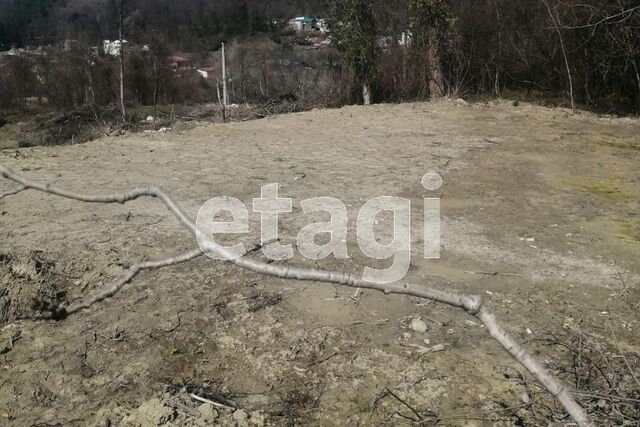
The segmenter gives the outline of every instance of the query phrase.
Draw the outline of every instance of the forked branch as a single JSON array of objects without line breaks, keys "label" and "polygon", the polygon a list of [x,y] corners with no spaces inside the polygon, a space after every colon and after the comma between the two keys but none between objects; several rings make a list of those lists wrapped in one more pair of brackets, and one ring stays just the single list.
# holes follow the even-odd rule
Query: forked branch
[{"label": "forked branch", "polygon": [[158,269],[176,265],[190,261],[204,255],[200,248],[172,257],[159,261],[152,261],[135,264],[129,267],[123,276],[113,282],[100,292],[88,299],[79,303],[66,307],[46,306],[40,308],[50,313],[50,317],[56,320],[61,320],[72,314],[88,308],[95,304],[113,296],[128,283],[139,273],[144,270],[153,269]]},{"label": "forked branch", "polygon": [[21,186],[13,190],[0,194],[0,200],[1,200],[7,197],[21,193],[21,192],[26,190],[27,189],[23,186]]},{"label": "forked branch", "polygon": [[[246,257],[242,257],[229,262],[248,270],[261,274],[287,279],[332,283],[350,287],[371,289],[388,294],[404,294],[432,300],[462,309],[482,322],[490,333],[512,357],[528,370],[558,401],[579,426],[589,426],[593,425],[586,413],[562,384],[523,348],[498,324],[494,315],[485,307],[478,296],[456,294],[418,285],[402,282],[383,284],[364,280],[351,274],[270,264]],[[179,221],[184,226],[196,237],[205,236],[169,195],[157,187],[135,188],[128,192],[101,196],[80,194],[31,181],[0,164],[0,173],[2,177],[17,183],[27,189],[31,189],[73,200],[92,203],[124,203],[145,196],[160,199]],[[58,318],[77,312],[114,295],[142,270],[160,268],[192,260],[202,255],[202,251],[196,250],[162,261],[137,264],[129,268],[124,276],[93,297],[84,302],[67,307],[57,308],[53,315]],[[225,259],[233,258],[224,248],[211,244],[203,249]]]}]

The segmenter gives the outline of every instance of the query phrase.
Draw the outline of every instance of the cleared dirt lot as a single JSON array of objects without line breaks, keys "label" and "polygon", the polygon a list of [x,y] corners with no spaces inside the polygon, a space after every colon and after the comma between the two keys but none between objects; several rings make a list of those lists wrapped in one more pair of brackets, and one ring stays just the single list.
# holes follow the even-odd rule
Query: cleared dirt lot
[{"label": "cleared dirt lot", "polygon": [[[583,394],[578,397],[602,423],[619,423],[638,415],[640,350],[639,322],[640,186],[640,120],[609,118],[527,105],[442,103],[383,105],[287,115],[263,120],[201,127],[181,133],[132,135],[73,146],[0,151],[1,162],[33,179],[80,191],[110,192],[152,182],[171,192],[193,218],[201,204],[212,197],[230,195],[251,204],[264,184],[279,182],[281,195],[293,198],[294,212],[281,218],[281,241],[292,243],[301,227],[320,218],[302,214],[299,200],[319,196],[339,197],[349,207],[349,262],[327,259],[317,264],[326,269],[356,271],[385,264],[365,257],[357,249],[354,226],[358,209],[370,198],[387,194],[411,199],[414,249],[408,281],[482,296],[511,333],[566,382]],[[128,262],[160,258],[198,246],[158,201],[146,199],[122,206],[94,206],[27,192],[0,200],[1,313],[4,317],[0,338],[0,418],[17,425],[95,425],[206,424],[211,418],[228,425],[248,423],[347,425],[409,424],[419,414],[426,424],[474,425],[490,419],[531,425],[562,420],[563,413],[529,376],[464,312],[404,297],[362,292],[354,302],[351,289],[267,278],[209,260],[142,274],[114,298],[59,323],[13,320],[28,313],[32,297],[77,301],[94,293],[121,273]],[[442,260],[422,259],[422,198],[442,197]],[[185,391],[233,404],[245,412],[214,411],[185,399]],[[445,182],[437,192],[426,191],[419,182],[427,171],[439,171]],[[251,232],[240,239],[250,246],[259,242],[259,216],[251,216]],[[407,327],[413,317],[421,317],[429,329],[420,334]],[[444,343],[445,350],[420,356],[416,345],[426,347]],[[0,182],[0,194],[13,188],[9,182]],[[314,266],[297,255],[294,264]]]}]

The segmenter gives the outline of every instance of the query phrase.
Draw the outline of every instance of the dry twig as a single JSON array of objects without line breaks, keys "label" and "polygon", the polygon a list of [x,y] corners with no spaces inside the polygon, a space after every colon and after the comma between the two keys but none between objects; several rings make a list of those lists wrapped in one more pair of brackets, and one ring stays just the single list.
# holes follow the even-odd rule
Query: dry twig
[{"label": "dry twig", "polygon": [[26,190],[26,187],[22,186],[20,186],[20,187],[2,194],[0,194],[0,200],[1,200],[9,196],[15,195],[20,193],[21,192]]},{"label": "dry twig", "polygon": [[234,411],[236,410],[236,408],[216,402],[213,401],[209,399],[204,398],[190,392],[189,397],[191,398],[202,403],[212,404],[211,405],[217,408],[229,410]]}]

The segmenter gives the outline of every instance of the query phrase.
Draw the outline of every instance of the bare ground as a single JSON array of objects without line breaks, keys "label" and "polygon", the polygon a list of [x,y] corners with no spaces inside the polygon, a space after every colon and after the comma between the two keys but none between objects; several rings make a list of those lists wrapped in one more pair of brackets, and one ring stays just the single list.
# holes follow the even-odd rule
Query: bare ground
[{"label": "bare ground", "polygon": [[[158,202],[144,199],[124,206],[94,206],[27,192],[0,200],[0,421],[16,425],[206,425],[214,422],[225,425],[403,425],[407,424],[480,425],[490,422],[531,425],[569,422],[553,400],[469,317],[453,309],[415,299],[364,292],[354,301],[350,290],[319,284],[287,282],[250,273],[208,259],[140,276],[114,298],[59,323],[15,319],[32,314],[32,299],[76,301],[89,296],[120,274],[129,262],[162,258],[197,245]],[[318,196],[338,197],[348,205],[350,217],[349,262],[327,259],[318,264],[327,269],[361,271],[364,266],[381,266],[358,252],[354,228],[357,211],[371,196],[390,195],[410,198],[415,252],[407,280],[482,296],[510,332],[570,386],[600,424],[636,425],[640,408],[639,270],[640,238],[640,120],[603,117],[529,105],[444,103],[384,105],[316,111],[241,123],[204,126],[179,133],[133,135],[99,140],[82,145],[0,151],[0,161],[31,178],[80,191],[110,192],[154,182],[172,193],[193,217],[207,199],[228,194],[250,203],[264,184],[279,182],[281,195],[294,198],[294,214],[281,218],[282,241],[294,242],[298,231],[315,217],[301,214],[300,200]],[[440,196],[443,204],[443,256],[439,261],[422,259],[422,198]],[[421,187],[421,176],[431,170],[440,172],[445,183],[435,194]],[[188,392],[242,409],[233,413],[191,401]],[[250,233],[241,239],[249,246],[259,241],[259,218],[253,215]],[[417,333],[407,327],[413,317],[424,320],[428,332]],[[420,356],[416,345],[427,347],[444,343],[445,350]],[[0,182],[0,195],[14,186]],[[294,263],[314,266],[297,256]]]}]

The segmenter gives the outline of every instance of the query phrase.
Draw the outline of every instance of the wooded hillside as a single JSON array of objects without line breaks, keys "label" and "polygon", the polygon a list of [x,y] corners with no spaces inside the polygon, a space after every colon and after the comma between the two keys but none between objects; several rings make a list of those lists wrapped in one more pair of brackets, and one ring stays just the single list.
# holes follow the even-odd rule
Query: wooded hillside
[{"label": "wooded hillside", "polygon": [[[623,113],[640,112],[640,6],[636,0],[601,1],[549,0],[378,0],[374,2],[375,28],[364,29],[374,35],[379,57],[371,84],[374,101],[402,101],[428,98],[435,89],[431,76],[436,65],[442,75],[438,92],[453,96],[482,95],[553,99],[600,111]],[[288,19],[304,14],[329,19],[332,5],[340,5],[344,14],[333,18],[342,25],[348,25],[346,7],[358,7],[354,1],[250,0],[185,0],[178,2],[166,0],[124,0],[124,35],[134,44],[162,41],[162,50],[188,52],[201,59],[219,48],[221,42],[249,36],[271,40],[284,47],[282,33]],[[119,0],[0,0],[0,48],[53,46],[67,40],[73,40],[84,46],[100,46],[104,39],[117,39],[119,27]],[[17,105],[20,97],[39,95],[28,65],[6,60],[0,72],[4,106]],[[102,86],[106,94],[99,102],[112,102],[116,99],[114,77],[106,65],[96,86]],[[397,44],[403,33],[415,35],[415,42],[408,46]],[[350,88],[339,102],[357,102]],[[290,95],[274,89],[267,97]],[[66,74],[88,74],[80,69]],[[265,86],[276,87],[265,78]],[[343,80],[342,72],[335,76]]]}]

